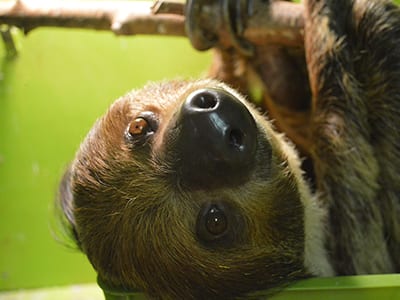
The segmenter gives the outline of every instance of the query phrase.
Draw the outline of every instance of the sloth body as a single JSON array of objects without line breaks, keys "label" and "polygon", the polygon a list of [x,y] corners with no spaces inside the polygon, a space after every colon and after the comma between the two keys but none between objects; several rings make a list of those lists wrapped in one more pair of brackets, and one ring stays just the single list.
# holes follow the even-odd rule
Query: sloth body
[{"label": "sloth body", "polygon": [[130,92],[116,101],[88,134],[60,185],[60,205],[79,247],[87,256],[98,273],[99,280],[110,287],[144,291],[150,298],[175,299],[231,299],[262,289],[275,289],[295,280],[312,276],[400,272],[400,179],[400,134],[399,127],[400,95],[400,14],[396,7],[385,1],[306,1],[305,6],[305,54],[312,97],[309,153],[315,168],[315,190],[311,190],[309,182],[304,176],[295,146],[273,128],[270,122],[239,93],[218,80],[176,81],[149,84],[140,90]]}]

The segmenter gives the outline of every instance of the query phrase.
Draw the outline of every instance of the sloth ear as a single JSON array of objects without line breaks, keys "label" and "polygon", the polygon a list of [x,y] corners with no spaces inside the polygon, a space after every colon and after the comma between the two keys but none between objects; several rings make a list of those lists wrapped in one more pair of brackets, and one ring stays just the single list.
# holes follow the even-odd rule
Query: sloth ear
[{"label": "sloth ear", "polygon": [[55,201],[55,210],[57,226],[57,236],[61,238],[62,242],[68,245],[72,243],[80,248],[80,244],[78,235],[76,230],[76,226],[74,212],[74,199],[72,187],[72,171],[70,166],[64,174],[59,185],[58,193],[57,197]]}]

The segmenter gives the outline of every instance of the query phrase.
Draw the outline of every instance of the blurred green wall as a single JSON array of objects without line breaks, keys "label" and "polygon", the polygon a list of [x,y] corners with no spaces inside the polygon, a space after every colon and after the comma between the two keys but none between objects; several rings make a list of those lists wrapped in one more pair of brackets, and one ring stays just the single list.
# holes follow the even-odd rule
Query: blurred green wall
[{"label": "blurred green wall", "polygon": [[188,41],[182,38],[160,37],[116,37],[110,33],[62,29],[38,29],[20,39],[20,54],[15,60],[4,59],[4,48],[0,39],[0,248],[0,290],[51,286],[95,281],[96,277],[85,257],[76,251],[64,247],[54,240],[50,228],[53,202],[60,176],[95,119],[102,115],[113,100],[130,90],[151,81],[180,77],[198,77],[205,74],[210,61],[210,53],[198,53],[192,49]]}]

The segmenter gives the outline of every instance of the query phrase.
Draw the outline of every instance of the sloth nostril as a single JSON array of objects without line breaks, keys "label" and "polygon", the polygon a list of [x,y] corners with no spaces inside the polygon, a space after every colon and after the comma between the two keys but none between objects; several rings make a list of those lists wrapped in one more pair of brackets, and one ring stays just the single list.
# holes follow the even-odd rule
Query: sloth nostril
[{"label": "sloth nostril", "polygon": [[212,109],[216,107],[218,103],[218,100],[215,95],[205,91],[197,94],[193,96],[191,103],[192,107],[200,109]]},{"label": "sloth nostril", "polygon": [[239,129],[231,129],[228,135],[229,143],[234,148],[238,150],[243,150],[244,146],[244,136],[243,132]]}]

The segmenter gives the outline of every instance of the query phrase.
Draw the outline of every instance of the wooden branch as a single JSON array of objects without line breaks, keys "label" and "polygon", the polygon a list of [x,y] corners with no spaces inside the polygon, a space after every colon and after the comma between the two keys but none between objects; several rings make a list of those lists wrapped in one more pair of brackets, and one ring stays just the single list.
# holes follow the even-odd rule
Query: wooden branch
[{"label": "wooden branch", "polygon": [[[26,33],[38,27],[57,27],[78,28],[102,30],[110,30],[118,35],[152,34],[163,35],[162,34],[184,36],[184,18],[183,14],[171,13],[166,14],[164,13],[158,14],[158,11],[168,9],[168,5],[154,7],[154,3],[149,2],[115,1],[86,1],[50,1],[46,2],[40,1],[33,1],[25,2],[20,0],[15,2],[0,2],[0,24],[6,24],[15,26],[21,28]],[[176,6],[175,2],[172,6]]]},{"label": "wooden branch", "polygon": [[286,1],[263,1],[269,4],[258,5],[255,9],[254,14],[247,18],[246,23],[247,23],[242,36],[247,40],[256,45],[277,44],[285,46],[291,46],[304,47],[304,20],[303,16],[304,12],[304,7],[302,4],[298,4]]},{"label": "wooden branch", "polygon": [[[80,28],[111,31],[118,35],[135,35],[139,34],[183,36],[189,35],[185,30],[185,4],[181,2],[165,1],[148,2],[130,1],[52,1],[45,2],[41,1],[31,1],[27,2],[19,0],[14,2],[0,2],[0,23],[20,27],[26,34],[37,27],[55,27]],[[239,34],[241,39],[255,45],[280,44],[287,46],[303,46],[303,6],[285,1],[254,1],[253,14],[244,17],[244,28],[234,34]],[[201,26],[209,27],[219,38],[218,44],[227,47],[235,43],[232,39],[232,32],[228,33],[229,29],[224,23],[228,20],[216,21],[224,13],[219,10],[220,15],[203,13],[210,10],[202,9],[203,15],[198,20]],[[212,8],[221,9],[220,1],[203,1]]]}]

